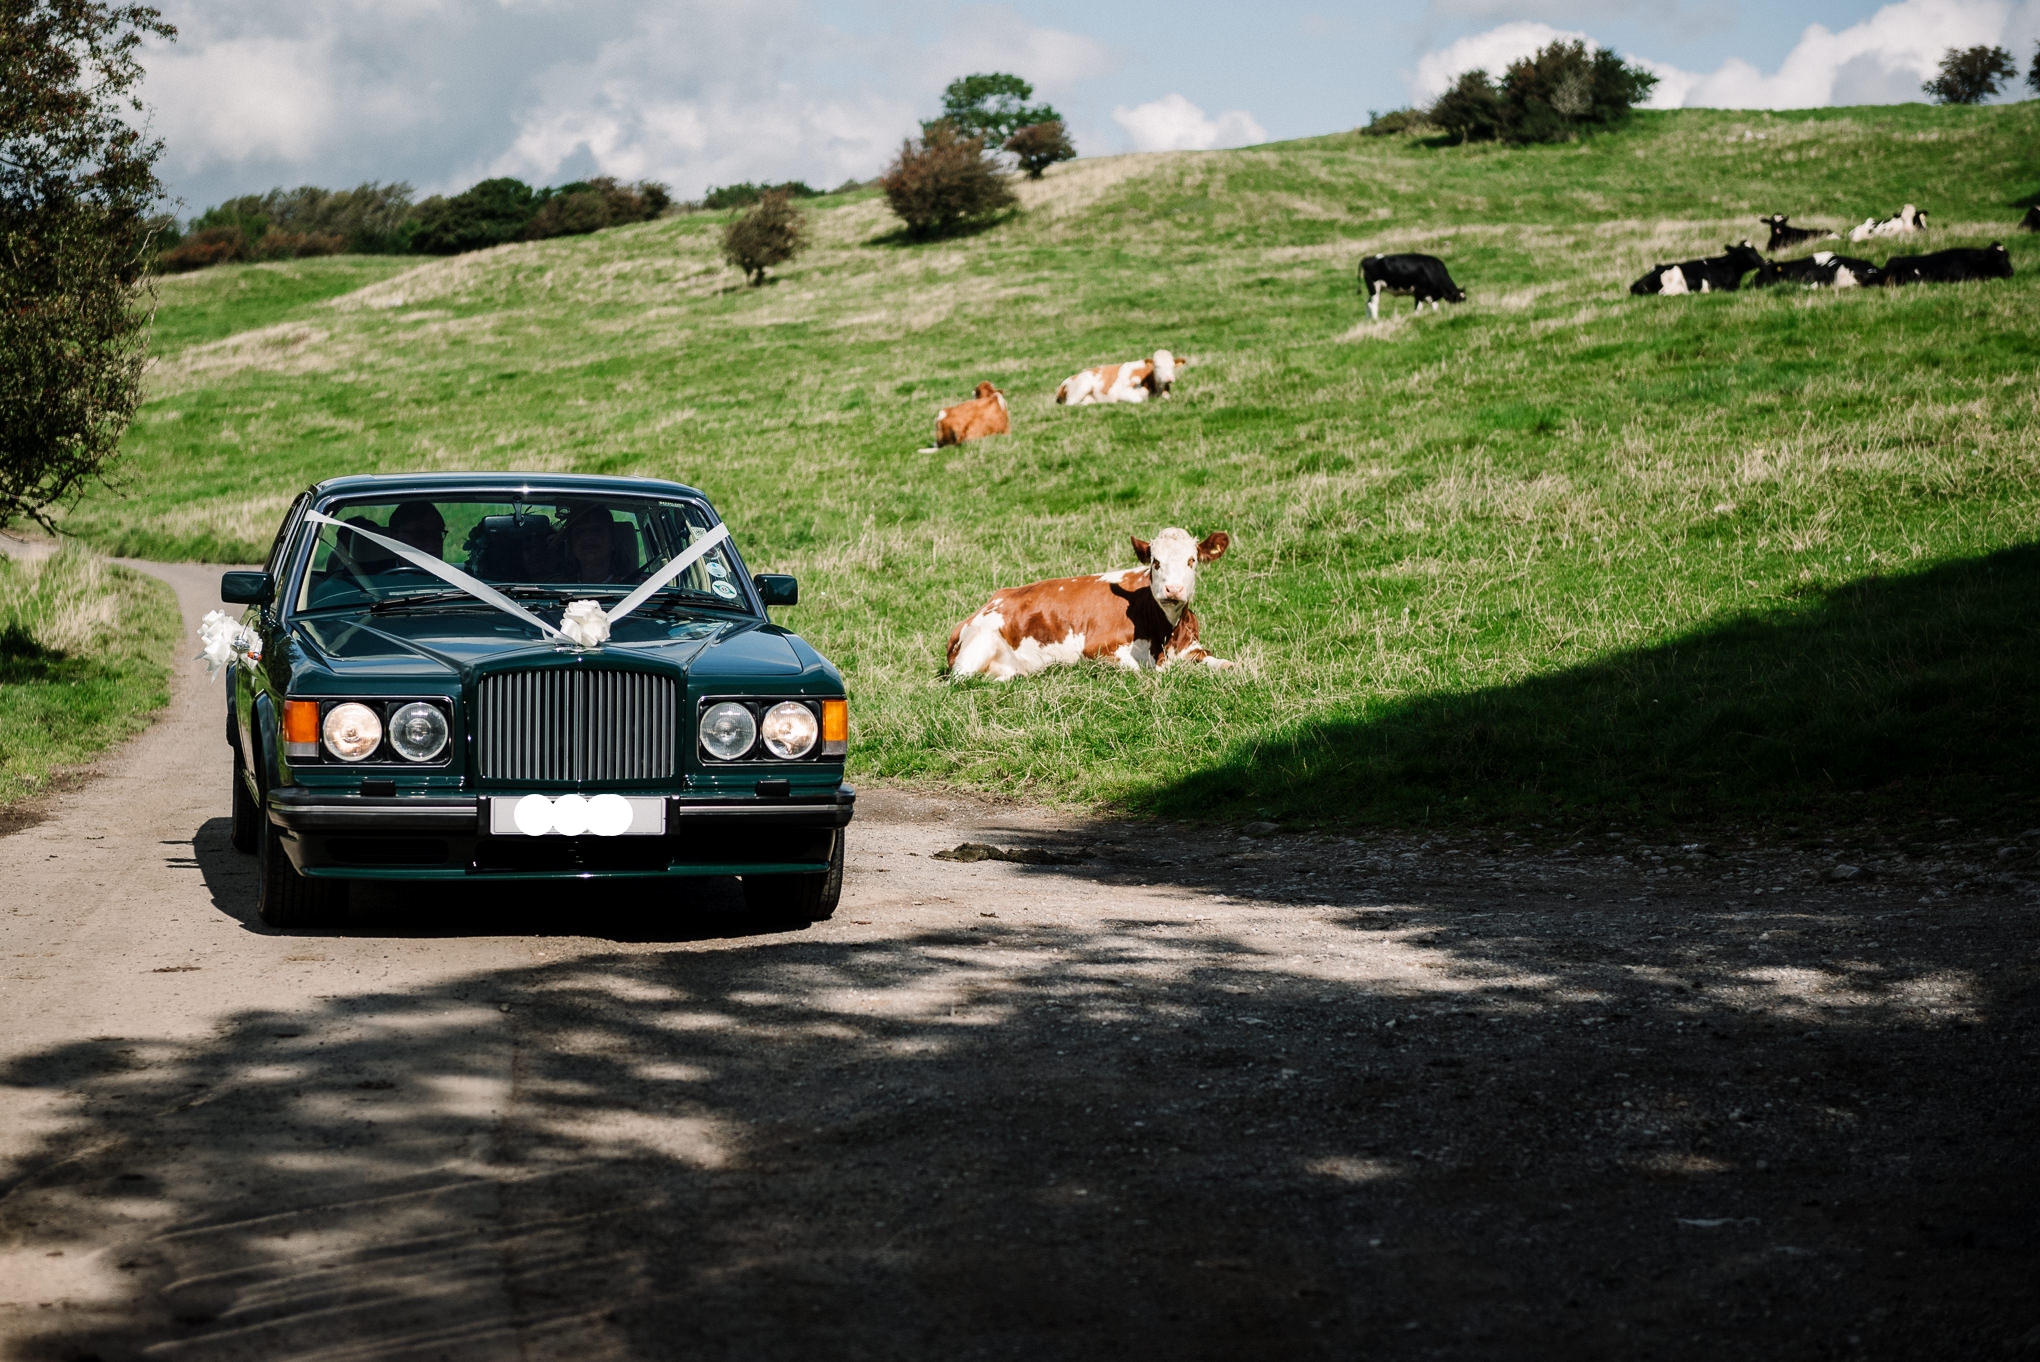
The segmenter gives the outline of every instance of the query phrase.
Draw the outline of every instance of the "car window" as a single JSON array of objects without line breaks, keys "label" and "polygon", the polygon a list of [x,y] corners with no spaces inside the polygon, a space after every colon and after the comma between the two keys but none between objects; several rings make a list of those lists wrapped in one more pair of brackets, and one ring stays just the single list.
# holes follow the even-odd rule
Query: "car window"
[{"label": "car window", "polygon": [[265,569],[275,581],[282,571],[286,558],[286,548],[301,517],[311,499],[311,492],[306,492],[299,495],[290,506],[282,520],[265,562]]},{"label": "car window", "polygon": [[[513,594],[605,598],[625,596],[711,529],[715,520],[701,502],[584,496],[504,501],[462,496],[435,496],[338,502],[323,509],[342,525],[313,525],[308,563],[298,587],[298,610],[360,605],[405,595],[448,591],[448,584],[352,529],[358,528],[406,544]],[[748,608],[735,559],[725,542],[706,552],[662,590],[725,608]]]}]

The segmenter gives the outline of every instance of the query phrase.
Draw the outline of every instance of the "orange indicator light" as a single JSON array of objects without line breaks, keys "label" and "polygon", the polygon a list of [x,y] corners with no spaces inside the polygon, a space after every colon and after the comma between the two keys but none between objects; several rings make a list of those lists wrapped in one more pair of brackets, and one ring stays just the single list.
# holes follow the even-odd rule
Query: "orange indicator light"
[{"label": "orange indicator light", "polygon": [[825,699],[822,703],[822,739],[828,743],[847,743],[848,733],[848,708],[846,699]]},{"label": "orange indicator light", "polygon": [[283,737],[286,743],[316,746],[319,741],[319,703],[315,700],[287,700],[284,709]]}]

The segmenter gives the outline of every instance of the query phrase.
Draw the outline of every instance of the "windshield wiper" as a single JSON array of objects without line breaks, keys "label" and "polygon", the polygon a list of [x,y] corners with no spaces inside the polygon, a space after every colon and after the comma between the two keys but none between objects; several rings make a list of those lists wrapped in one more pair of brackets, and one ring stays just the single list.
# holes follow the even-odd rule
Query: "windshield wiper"
[{"label": "windshield wiper", "polygon": [[382,613],[393,610],[415,606],[430,606],[455,603],[463,603],[476,606],[486,606],[485,602],[466,592],[455,590],[384,598],[376,601],[369,606],[371,613]]}]

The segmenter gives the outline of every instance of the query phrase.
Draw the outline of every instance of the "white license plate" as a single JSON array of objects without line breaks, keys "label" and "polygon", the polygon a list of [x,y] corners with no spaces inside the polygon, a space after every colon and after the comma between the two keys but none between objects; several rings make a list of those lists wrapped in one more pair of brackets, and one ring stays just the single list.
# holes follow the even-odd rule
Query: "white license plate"
[{"label": "white license plate", "polygon": [[534,794],[523,796],[492,796],[489,800],[489,831],[496,836],[628,836],[663,835],[666,829],[666,800],[659,796],[627,796],[612,794],[551,796]]}]

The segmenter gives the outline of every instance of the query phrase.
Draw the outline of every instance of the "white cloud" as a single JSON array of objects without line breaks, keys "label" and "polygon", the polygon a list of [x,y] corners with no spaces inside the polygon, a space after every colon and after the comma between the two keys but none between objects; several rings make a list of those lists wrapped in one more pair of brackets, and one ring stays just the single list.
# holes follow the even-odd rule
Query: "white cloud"
[{"label": "white cloud", "polygon": [[1112,118],[1129,137],[1136,151],[1202,150],[1249,145],[1267,140],[1265,129],[1244,109],[1222,113],[1215,120],[1206,116],[1202,109],[1177,92],[1135,107],[1115,106]]},{"label": "white cloud", "polygon": [[1583,32],[1559,30],[1541,22],[1517,21],[1464,37],[1419,59],[1415,75],[1409,81],[1414,101],[1427,104],[1448,89],[1463,74],[1478,68],[1498,77],[1513,61],[1528,56],[1555,41],[1592,40]]},{"label": "white cloud", "polygon": [[[1693,72],[1645,57],[1624,56],[1660,77],[1647,107],[1795,108],[1921,100],[1921,82],[1933,75],[1947,48],[2002,43],[2023,58],[2040,32],[2040,0],[2027,0],[2016,9],[2008,0],[1901,0],[1836,33],[1818,24],[1807,27],[1776,71],[1766,74],[1747,61],[1733,57],[1711,72]],[[1520,21],[1464,37],[1421,58],[1407,81],[1416,102],[1431,101],[1465,71],[1480,68],[1498,75],[1512,61],[1556,40],[1591,40],[1584,32],[1560,30],[1543,23]]]},{"label": "white cloud", "polygon": [[1808,26],[1776,71],[1767,75],[1745,61],[1733,58],[1711,73],[1693,73],[1654,63],[1645,64],[1661,78],[1651,103],[1655,107],[1793,108],[1922,100],[1921,83],[1934,74],[1947,48],[2008,42],[2023,56],[2033,32],[2040,27],[2040,5],[2028,4],[2018,17],[2004,0],[1906,0],[1883,7],[1866,20],[1833,33],[1821,25]]},{"label": "white cloud", "polygon": [[490,173],[554,183],[598,173],[663,180],[684,197],[733,180],[798,178],[823,186],[871,175],[937,106],[941,85],[964,70],[1014,70],[1050,97],[1114,68],[1115,53],[1089,36],[1029,23],[1000,5],[975,5],[942,12],[939,23],[866,8],[852,13],[811,0],[356,0],[340,5],[276,5],[273,0],[159,0],[181,35],[149,53],[145,93],[167,150],[161,171],[190,209],[273,185],[407,179],[424,192],[456,190]]}]

